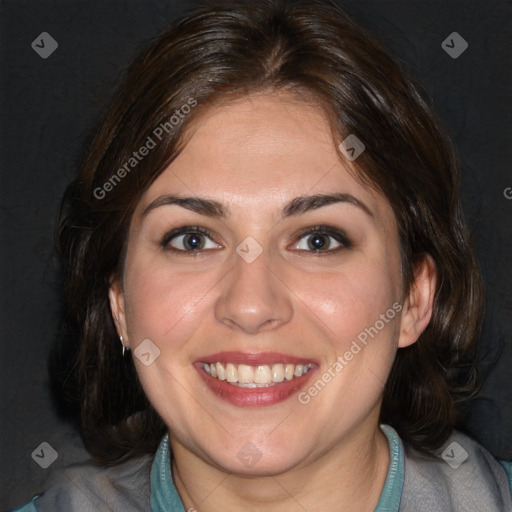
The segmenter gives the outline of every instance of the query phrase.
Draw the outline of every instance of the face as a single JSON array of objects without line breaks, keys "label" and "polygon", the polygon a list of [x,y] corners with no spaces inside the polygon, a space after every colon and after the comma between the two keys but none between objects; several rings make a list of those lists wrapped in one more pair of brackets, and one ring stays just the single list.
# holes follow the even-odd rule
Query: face
[{"label": "face", "polygon": [[399,246],[396,222],[387,200],[355,179],[348,160],[340,158],[327,123],[319,111],[289,96],[260,94],[206,111],[194,124],[183,152],[143,195],[131,220],[123,279],[111,287],[110,297],[119,332],[131,347],[139,377],[149,399],[168,426],[172,444],[225,471],[245,474],[274,474],[311,464],[344,443],[377,429],[381,394],[398,346],[414,342],[404,334]]}]

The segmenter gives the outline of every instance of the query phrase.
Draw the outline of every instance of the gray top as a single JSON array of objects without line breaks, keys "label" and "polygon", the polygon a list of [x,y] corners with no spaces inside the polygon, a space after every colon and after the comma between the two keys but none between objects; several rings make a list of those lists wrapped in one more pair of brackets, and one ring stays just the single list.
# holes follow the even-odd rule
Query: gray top
[{"label": "gray top", "polygon": [[[511,490],[512,486],[512,462],[499,462],[483,447],[460,432],[454,432],[445,445],[442,457],[434,460],[426,458],[403,444],[394,429],[386,425],[380,425],[388,440],[390,449],[390,463],[386,480],[379,502],[374,512],[512,512]],[[113,467],[106,468],[89,464],[77,464],[56,472],[48,490],[32,499],[29,503],[13,512],[186,512],[172,479],[169,440],[167,434],[162,440],[155,456],[142,456]]]}]

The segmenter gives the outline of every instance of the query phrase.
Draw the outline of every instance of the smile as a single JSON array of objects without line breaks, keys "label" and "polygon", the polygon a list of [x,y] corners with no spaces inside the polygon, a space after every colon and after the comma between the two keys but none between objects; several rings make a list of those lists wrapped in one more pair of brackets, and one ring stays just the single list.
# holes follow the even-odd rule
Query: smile
[{"label": "smile", "polygon": [[279,363],[271,365],[259,365],[253,366],[245,364],[225,363],[218,362],[214,363],[203,363],[203,370],[212,377],[221,381],[225,381],[236,386],[249,388],[268,387],[303,376],[313,367],[312,363],[305,364]]},{"label": "smile", "polygon": [[299,358],[291,355],[266,352],[254,353],[229,351],[213,354],[199,358],[194,362],[194,366],[208,389],[213,395],[222,400],[238,407],[259,407],[272,406],[288,399],[300,391],[307,383],[320,366],[317,360],[306,358]]}]

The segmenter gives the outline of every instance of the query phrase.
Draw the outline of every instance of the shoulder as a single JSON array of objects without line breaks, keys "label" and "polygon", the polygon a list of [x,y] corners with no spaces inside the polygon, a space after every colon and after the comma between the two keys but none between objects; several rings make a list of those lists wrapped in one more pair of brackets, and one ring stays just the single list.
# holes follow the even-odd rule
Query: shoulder
[{"label": "shoulder", "polygon": [[150,510],[150,474],[153,457],[149,455],[134,458],[115,466],[109,467],[99,466],[93,463],[75,464],[59,470],[49,479],[48,489],[36,496],[32,501],[12,512],[72,512],[76,511],[85,512],[111,511],[116,512],[145,512]]},{"label": "shoulder", "polygon": [[426,512],[478,510],[480,512],[512,512],[512,506],[510,481],[511,463],[500,463],[480,444],[460,432],[454,431],[446,443],[441,457],[437,459],[430,459],[405,446],[405,476],[400,511],[405,512],[421,510]]}]

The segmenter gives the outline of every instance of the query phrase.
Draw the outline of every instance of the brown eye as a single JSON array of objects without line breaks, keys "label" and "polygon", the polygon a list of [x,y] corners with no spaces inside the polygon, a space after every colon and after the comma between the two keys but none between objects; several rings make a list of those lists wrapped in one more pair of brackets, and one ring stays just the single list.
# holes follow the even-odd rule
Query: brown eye
[{"label": "brown eye", "polygon": [[325,252],[323,253],[335,252],[341,249],[350,247],[352,244],[346,235],[341,231],[325,227],[316,227],[301,235],[299,240],[294,247],[297,250],[318,253]]},{"label": "brown eye", "polygon": [[178,252],[194,252],[212,249],[217,249],[221,247],[212,240],[209,232],[201,228],[196,228],[187,227],[174,230],[166,235],[162,241],[162,246],[171,250]]},{"label": "brown eye", "polygon": [[332,242],[330,237],[324,234],[317,234],[306,237],[307,241],[308,247],[313,250],[326,250],[331,249]]},{"label": "brown eye", "polygon": [[177,239],[182,238],[181,243],[184,247],[186,251],[188,249],[193,250],[199,250],[203,248],[205,244],[204,240],[203,235],[199,235],[194,233],[189,233],[181,236]]}]

